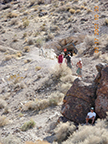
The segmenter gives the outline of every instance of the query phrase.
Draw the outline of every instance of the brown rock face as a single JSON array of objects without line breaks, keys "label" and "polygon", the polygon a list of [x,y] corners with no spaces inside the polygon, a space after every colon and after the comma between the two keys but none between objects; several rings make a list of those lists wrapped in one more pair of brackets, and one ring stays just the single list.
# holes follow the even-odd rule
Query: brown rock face
[{"label": "brown rock face", "polygon": [[100,84],[98,86],[96,94],[97,94],[97,98],[95,102],[95,108],[96,112],[99,116],[101,118],[105,118],[106,117],[106,113],[108,110],[108,66],[104,67],[101,71],[101,75]]},{"label": "brown rock face", "polygon": [[91,106],[94,106],[95,96],[94,96],[96,87],[92,85],[88,85],[78,79],[76,79],[73,84],[73,85],[67,93],[64,99],[64,103],[62,107],[61,113],[67,118],[77,123],[81,123],[85,122],[85,118],[90,109]]},{"label": "brown rock face", "polygon": [[90,109],[91,106],[95,107],[95,111],[100,118],[105,118],[106,116],[106,112],[108,112],[108,65],[102,64],[101,64],[96,65],[96,66],[98,73],[95,79],[91,85],[88,85],[82,81],[81,81],[78,79],[75,80],[72,87],[68,91],[65,97],[64,98],[64,103],[62,107],[61,113],[67,118],[77,123],[81,123],[85,122],[85,118]]}]

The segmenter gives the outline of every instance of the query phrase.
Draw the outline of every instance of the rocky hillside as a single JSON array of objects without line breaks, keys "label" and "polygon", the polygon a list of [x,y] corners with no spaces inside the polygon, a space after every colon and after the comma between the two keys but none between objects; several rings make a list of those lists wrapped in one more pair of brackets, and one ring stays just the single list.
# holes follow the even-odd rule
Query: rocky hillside
[{"label": "rocky hillside", "polygon": [[[80,87],[79,82],[75,84],[77,76],[76,73],[76,64],[81,56],[82,60],[83,66],[83,83],[87,85],[79,91],[80,95],[88,85],[91,85],[95,77],[98,73],[95,67],[98,63],[108,63],[108,4],[107,0],[63,0],[19,0],[15,1],[1,0],[0,3],[0,140],[1,144],[33,144],[34,141],[36,144],[61,143],[70,144],[80,143],[88,144],[95,143],[104,144],[108,143],[107,134],[108,136],[108,118],[103,120],[99,120],[94,128],[94,136],[93,141],[89,140],[92,134],[89,130],[93,131],[93,127],[89,126],[79,126],[69,121],[65,123],[59,121],[59,117],[62,116],[61,109],[65,95],[72,85],[76,89]],[[73,65],[72,72],[65,64],[60,68],[57,62],[57,57],[60,52],[63,51],[66,46],[72,42],[75,43],[78,53],[72,57]],[[99,20],[95,21],[94,18],[95,13],[94,8],[95,4],[99,6]],[[94,36],[94,25],[96,21],[99,25],[99,36]],[[96,105],[99,105],[101,100],[99,96],[102,89],[98,89],[97,93],[98,97],[96,101]],[[98,106],[96,108],[101,119],[100,107]],[[99,49],[98,53],[93,52],[96,45]],[[75,122],[82,123],[76,119],[71,119]],[[94,39],[97,37],[98,41],[95,45]],[[90,99],[88,97],[88,110],[90,105],[89,104]],[[86,93],[92,93],[91,88]],[[104,108],[107,108],[107,102]],[[102,79],[104,82],[104,75]],[[76,138],[78,134],[79,139]],[[101,137],[102,135],[102,139],[98,139]],[[88,130],[88,133],[85,135]],[[100,133],[96,132],[100,131]]]}]

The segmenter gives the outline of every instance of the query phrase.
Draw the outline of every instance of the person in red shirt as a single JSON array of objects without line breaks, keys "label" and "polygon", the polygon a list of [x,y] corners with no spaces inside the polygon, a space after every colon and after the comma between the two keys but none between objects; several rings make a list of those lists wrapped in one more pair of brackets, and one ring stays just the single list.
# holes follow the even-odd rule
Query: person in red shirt
[{"label": "person in red shirt", "polygon": [[58,57],[58,62],[61,68],[62,62],[63,64],[64,53],[62,52]]}]

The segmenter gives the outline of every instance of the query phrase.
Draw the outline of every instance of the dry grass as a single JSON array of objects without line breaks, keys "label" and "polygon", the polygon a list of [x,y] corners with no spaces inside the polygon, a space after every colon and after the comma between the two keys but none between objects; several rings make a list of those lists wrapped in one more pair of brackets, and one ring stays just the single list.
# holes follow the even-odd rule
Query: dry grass
[{"label": "dry grass", "polygon": [[14,136],[15,135],[9,134],[8,136],[2,139],[2,144],[22,144],[20,139],[19,138]]},{"label": "dry grass", "polygon": [[87,8],[87,12],[88,14],[92,12],[92,10],[88,9]]},{"label": "dry grass", "polygon": [[105,25],[107,25],[108,27],[108,19],[106,17],[105,21]]},{"label": "dry grass", "polygon": [[102,62],[107,63],[108,63],[108,53],[101,55],[100,56],[101,61],[102,59]]},{"label": "dry grass", "polygon": [[23,23],[24,28],[27,28],[25,27],[29,26],[29,20],[25,20]]},{"label": "dry grass", "polygon": [[22,52],[17,52],[16,56],[19,57],[21,57],[22,56]]},{"label": "dry grass", "polygon": [[73,13],[74,15],[75,11],[74,9],[70,9],[69,11],[72,15]]},{"label": "dry grass", "polygon": [[25,46],[24,48],[24,52],[29,52],[30,51],[30,47],[29,46]]},{"label": "dry grass", "polygon": [[34,127],[35,127],[36,124],[35,123],[32,119],[29,121],[24,123],[21,128],[22,131],[26,131]]},{"label": "dry grass", "polygon": [[6,101],[0,98],[0,109],[5,108],[7,105]]},{"label": "dry grass", "polygon": [[37,111],[45,109],[49,107],[50,106],[55,106],[59,104],[63,99],[64,95],[62,93],[56,92],[54,93],[52,93],[49,97],[48,99],[38,100],[37,99],[34,101],[30,101],[25,104],[22,109],[24,111],[33,110]]},{"label": "dry grass", "polygon": [[76,126],[72,123],[67,122],[65,123],[60,123],[54,131],[55,133],[55,141],[62,142],[62,141],[67,139],[67,137],[73,133],[76,129]]},{"label": "dry grass", "polygon": [[0,116],[0,127],[2,127],[8,124],[9,123],[9,119],[3,115],[4,116]]},{"label": "dry grass", "polygon": [[37,71],[41,70],[41,67],[40,66],[36,66],[35,69]]},{"label": "dry grass", "polygon": [[27,142],[24,144],[51,144],[45,141],[38,140],[34,143],[35,142]]},{"label": "dry grass", "polygon": [[7,61],[11,60],[12,56],[11,55],[7,55],[6,57],[5,55],[5,61]]},{"label": "dry grass", "polygon": [[30,40],[29,39],[27,43],[29,44],[27,45],[33,45],[34,43],[32,39],[31,39]]},{"label": "dry grass", "polygon": [[81,11],[82,10],[78,9],[77,8],[76,13],[81,13]]},{"label": "dry grass", "polygon": [[68,90],[69,90],[72,85],[73,84],[67,83],[62,83],[64,84],[59,84],[61,85],[57,88],[58,90],[59,91],[64,94],[66,94]]},{"label": "dry grass", "polygon": [[85,41],[85,45],[88,49],[88,47],[92,47],[95,43],[94,42],[95,36],[94,35],[90,36],[88,34],[85,38],[84,43]]},{"label": "dry grass", "polygon": [[76,144],[74,143],[81,144],[107,144],[108,142],[108,132],[107,127],[108,125],[106,125],[106,121],[104,120],[98,120],[95,126],[90,126],[92,125],[86,126],[87,125],[83,126],[79,126],[79,129],[72,135],[70,137],[67,141],[63,142],[63,144]]},{"label": "dry grass", "polygon": [[18,14],[17,13],[13,13],[11,12],[7,14],[7,18],[13,18],[18,17]]}]

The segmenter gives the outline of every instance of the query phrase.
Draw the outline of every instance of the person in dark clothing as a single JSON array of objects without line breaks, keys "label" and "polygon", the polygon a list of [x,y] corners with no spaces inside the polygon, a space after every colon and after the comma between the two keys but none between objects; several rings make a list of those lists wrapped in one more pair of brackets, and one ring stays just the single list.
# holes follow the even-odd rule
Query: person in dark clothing
[{"label": "person in dark clothing", "polygon": [[72,65],[73,65],[70,54],[71,54],[70,51],[66,57],[65,56],[65,61],[67,65],[70,69],[72,69]]}]

